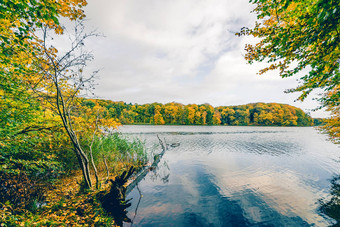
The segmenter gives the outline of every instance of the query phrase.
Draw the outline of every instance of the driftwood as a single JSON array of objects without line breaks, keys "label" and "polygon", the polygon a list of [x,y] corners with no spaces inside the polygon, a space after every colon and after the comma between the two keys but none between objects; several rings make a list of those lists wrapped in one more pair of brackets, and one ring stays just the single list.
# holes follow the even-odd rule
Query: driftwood
[{"label": "driftwood", "polygon": [[[147,174],[147,173],[156,168],[161,159],[165,152],[169,147],[164,138],[164,142],[160,139],[157,134],[157,137],[162,148],[162,152],[154,156],[154,160],[151,166],[144,167],[137,175],[137,177],[126,187],[124,186],[128,180],[136,170],[133,166],[128,171],[124,171],[122,175],[118,177],[114,180],[109,180],[112,184],[109,193],[103,192],[99,193],[99,199],[102,203],[102,207],[110,214],[111,214],[115,221],[118,226],[122,226],[124,221],[125,222],[131,223],[131,219],[127,217],[127,213],[126,208],[131,206],[130,200],[126,200],[126,195],[134,189],[138,184]],[[169,145],[173,148],[172,144]],[[179,146],[179,143],[175,145]],[[105,158],[103,156],[104,160],[105,162]]]},{"label": "driftwood", "polygon": [[164,137],[164,141],[166,149],[167,151],[169,148],[169,144],[167,143],[165,138]]},{"label": "driftwood", "polygon": [[130,207],[131,203],[128,202],[131,200],[126,200],[126,187],[123,187],[134,172],[136,168],[132,167],[127,171],[125,171],[113,181],[112,178],[110,181],[112,184],[109,192],[105,194],[105,192],[103,192],[99,193],[99,199],[101,202],[102,206],[107,213],[109,213],[113,217],[115,221],[118,226],[122,226],[123,225],[123,221],[126,222],[131,222],[131,220],[127,217],[127,213],[126,208]]},{"label": "driftwood", "polygon": [[154,156],[154,160],[151,166],[148,166],[144,168],[138,173],[136,178],[127,186],[127,194],[131,192],[136,186],[151,170],[155,169],[160,161],[166,150],[168,150],[168,145],[163,145],[166,144],[166,140],[163,144],[163,141],[159,138],[158,134],[157,137],[162,148],[162,152],[161,153]]},{"label": "driftwood", "polygon": [[157,136],[157,137],[161,146],[163,151],[167,150],[166,149],[166,143],[165,141],[165,146],[162,140],[160,139],[158,135]]},{"label": "driftwood", "polygon": [[156,155],[155,154],[154,161],[151,166],[148,166],[142,169],[137,175],[138,175],[127,187],[127,194],[131,192],[138,183],[152,170],[155,169],[160,161],[161,157],[164,155],[165,151],[164,149],[160,154]]},{"label": "driftwood", "polygon": [[174,148],[180,146],[180,145],[179,141],[178,143],[174,143],[170,144],[171,145],[169,146]]}]

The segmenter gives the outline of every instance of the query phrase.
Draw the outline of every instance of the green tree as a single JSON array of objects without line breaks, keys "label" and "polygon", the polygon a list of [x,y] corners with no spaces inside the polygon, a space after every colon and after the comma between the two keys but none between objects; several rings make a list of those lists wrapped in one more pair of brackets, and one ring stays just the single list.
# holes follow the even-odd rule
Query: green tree
[{"label": "green tree", "polygon": [[[53,166],[51,153],[52,143],[58,136],[52,137],[52,130],[56,136],[61,122],[55,119],[47,107],[43,106],[41,100],[37,98],[33,90],[40,87],[41,77],[40,71],[36,66],[36,62],[45,51],[39,47],[42,41],[36,31],[44,27],[52,28],[56,34],[60,34],[64,31],[58,21],[63,17],[70,19],[82,18],[84,15],[81,8],[86,5],[86,0],[56,1],[52,0],[40,1],[26,0],[28,1],[0,1],[0,8],[0,113],[0,157],[1,171],[12,170],[16,172],[21,170],[28,173],[33,172],[40,172],[45,168],[42,166]],[[58,147],[62,144],[60,140]]]},{"label": "green tree", "polygon": [[233,125],[235,118],[235,113],[234,109],[230,108],[226,107],[228,108],[224,108],[221,113],[221,118],[222,124],[227,125]]},{"label": "green tree", "polygon": [[[236,35],[250,35],[261,39],[256,45],[247,44],[245,47],[246,53],[245,58],[251,63],[255,61],[265,61],[271,64],[259,72],[261,74],[270,70],[279,69],[281,77],[289,77],[297,74],[301,75],[301,84],[296,88],[288,90],[288,92],[300,91],[303,93],[298,97],[301,101],[312,91],[317,88],[321,88],[326,92],[333,90],[340,82],[339,64],[340,54],[340,1],[328,0],[284,0],[280,1],[262,0],[251,0],[249,1],[257,6],[254,11],[257,15],[258,20],[253,28],[244,28]],[[340,93],[338,90],[330,95],[324,95],[320,99],[325,106],[329,105],[338,106],[340,103]]]}]

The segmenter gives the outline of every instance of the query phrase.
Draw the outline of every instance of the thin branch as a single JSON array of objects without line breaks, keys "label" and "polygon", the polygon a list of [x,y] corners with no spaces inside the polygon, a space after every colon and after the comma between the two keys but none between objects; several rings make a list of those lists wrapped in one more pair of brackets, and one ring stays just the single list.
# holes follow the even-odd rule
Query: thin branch
[{"label": "thin branch", "polygon": [[162,148],[162,150],[164,150],[165,152],[166,149],[164,145],[162,140],[161,140],[158,135],[157,133],[157,137]]},{"label": "thin branch", "polygon": [[95,139],[95,135],[97,131],[98,127],[98,124],[99,114],[97,111],[97,116],[95,124],[95,129],[93,133],[92,139],[90,147],[90,150],[89,154],[90,152],[91,163],[94,170],[96,182],[96,188],[99,189],[99,181],[98,172],[93,159],[92,147]]},{"label": "thin branch", "polygon": [[109,170],[106,160],[105,156],[103,154],[103,158],[107,173],[107,177],[105,181],[106,183],[109,178]]},{"label": "thin branch", "polygon": [[45,127],[33,126],[29,126],[25,128],[19,132],[13,135],[16,136],[22,134],[26,134],[30,132],[37,132],[47,130],[51,130],[57,128],[55,127]]},{"label": "thin branch", "polygon": [[141,201],[142,195],[141,191],[138,184],[136,186],[140,196],[139,195],[139,199],[135,210],[135,214],[131,222],[131,223],[130,227],[134,226],[133,225],[133,223],[136,217],[139,206]]}]

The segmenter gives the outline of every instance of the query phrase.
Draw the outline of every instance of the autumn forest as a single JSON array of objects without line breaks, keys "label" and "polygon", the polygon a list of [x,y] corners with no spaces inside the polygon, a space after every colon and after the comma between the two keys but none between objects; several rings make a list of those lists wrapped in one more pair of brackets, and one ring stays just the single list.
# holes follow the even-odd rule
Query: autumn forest
[{"label": "autumn forest", "polygon": [[[103,35],[87,27],[85,9],[89,2],[85,0],[0,0],[0,226],[122,226],[124,222],[132,222],[125,211],[131,204],[126,200],[127,190],[137,187],[135,181],[156,170],[162,156],[171,144],[177,148],[180,143],[169,144],[157,135],[154,147],[157,152],[147,150],[146,142],[138,138],[132,138],[115,130],[124,125],[182,125],[197,125],[199,129],[208,126],[219,126],[230,129],[243,128],[230,126],[274,126],[310,130],[314,133],[313,128],[301,128],[305,126],[321,126],[318,130],[334,143],[340,143],[340,1],[317,0],[293,1],[249,0],[257,19],[253,27],[239,27],[232,34],[233,39],[256,38],[258,44],[245,44],[243,59],[247,63],[264,62],[268,65],[257,73],[262,74],[273,70],[283,78],[295,76],[300,77],[297,88],[286,88],[288,92],[297,92],[296,98],[303,101],[316,91],[320,93],[316,98],[319,104],[316,108],[323,108],[331,116],[326,119],[315,119],[301,109],[287,104],[267,103],[257,99],[248,104],[229,106],[214,106],[207,104],[155,103],[157,99],[137,104],[121,101],[99,99],[95,91],[96,80],[101,71],[87,66],[96,58],[86,44],[90,38],[96,41]],[[296,149],[290,141],[284,141],[282,150]],[[147,66],[160,68],[166,72],[166,67],[156,62]],[[123,24],[117,36],[126,35],[123,31],[130,24]],[[123,86],[116,77],[109,86]],[[124,64],[127,69],[131,66],[131,62],[121,62],[117,56],[117,64]],[[132,43],[128,49],[141,59]],[[198,58],[210,54],[203,48]],[[339,195],[332,206],[339,207]],[[144,49],[157,42],[152,39]],[[272,160],[280,155],[266,155]],[[340,221],[338,212],[332,217]],[[196,35],[196,27],[192,31],[192,37]],[[166,40],[170,42],[173,36],[169,35]],[[265,140],[258,149],[265,147]],[[226,202],[227,196],[223,196],[222,202]],[[138,38],[143,32],[137,30]],[[162,75],[157,75],[162,83]],[[220,99],[219,103],[229,103]],[[285,153],[285,158],[293,157]],[[111,21],[120,25],[120,21]],[[133,87],[133,83],[124,86]],[[223,32],[227,32],[223,24]]]},{"label": "autumn forest", "polygon": [[313,126],[313,119],[300,109],[286,104],[268,103],[259,103],[236,106],[229,106],[213,107],[208,104],[199,105],[195,104],[184,105],[179,103],[168,103],[166,104],[156,103],[140,105],[136,104],[129,104],[122,102],[115,102],[108,100],[91,99],[87,100],[83,100],[81,105],[86,107],[92,109],[96,106],[105,107],[107,110],[106,114],[111,118],[122,124],[135,124],[176,125],[217,125],[246,126],[250,125],[257,126]]}]

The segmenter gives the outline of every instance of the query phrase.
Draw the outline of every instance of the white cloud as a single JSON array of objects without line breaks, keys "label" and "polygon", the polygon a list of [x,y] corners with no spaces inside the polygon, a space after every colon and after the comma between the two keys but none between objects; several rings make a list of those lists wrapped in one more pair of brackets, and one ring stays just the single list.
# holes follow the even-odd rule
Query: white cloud
[{"label": "white cloud", "polygon": [[250,13],[252,7],[247,0],[230,1],[222,0],[148,0],[138,1],[98,0],[89,2],[86,12],[90,25],[97,28],[107,37],[93,40],[87,44],[94,52],[96,59],[89,68],[103,68],[96,93],[103,98],[136,103],[165,102],[175,101],[185,103],[210,103],[215,106],[219,105],[242,104],[260,101],[286,103],[305,108],[315,108],[318,104],[310,101],[304,104],[293,103],[299,94],[289,95],[282,93],[285,89],[294,87],[296,83],[295,79],[282,79],[274,72],[261,76],[255,75],[262,65],[248,65],[242,56],[244,44],[252,41],[248,38],[240,38],[233,35],[244,26],[252,26],[255,16]]}]

